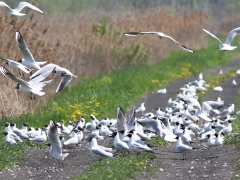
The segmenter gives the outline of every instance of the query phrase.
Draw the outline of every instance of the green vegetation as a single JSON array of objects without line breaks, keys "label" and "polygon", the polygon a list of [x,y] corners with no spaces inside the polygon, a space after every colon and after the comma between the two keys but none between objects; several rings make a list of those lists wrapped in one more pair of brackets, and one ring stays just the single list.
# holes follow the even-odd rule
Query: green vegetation
[{"label": "green vegetation", "polygon": [[[116,114],[117,106],[122,106],[124,110],[126,110],[131,107],[138,100],[144,96],[146,92],[155,91],[160,87],[164,87],[170,82],[178,78],[185,78],[192,75],[196,75],[200,72],[212,67],[225,64],[227,63],[236,56],[236,52],[222,52],[216,49],[216,42],[211,38],[207,49],[199,50],[193,53],[189,53],[185,51],[181,50],[171,53],[169,57],[162,61],[152,66],[127,67],[123,70],[118,71],[107,74],[97,76],[89,79],[85,78],[79,78],[79,84],[73,86],[69,86],[60,93],[49,100],[45,105],[35,112],[31,113],[27,112],[16,118],[10,118],[6,121],[15,121],[19,127],[24,121],[34,127],[41,127],[51,119],[65,123],[70,120],[74,121],[78,120],[79,116],[84,115],[88,121],[90,114],[94,114],[99,119],[107,117],[112,118],[116,118]],[[108,159],[89,167],[91,169],[78,178],[95,177],[95,172],[93,167],[100,167],[108,171],[101,173],[104,177],[101,177],[98,173],[98,179],[106,179],[106,175],[114,177],[118,175],[112,173],[115,172],[122,171],[120,168],[116,171],[114,165],[108,165],[114,162],[118,167],[123,163],[121,158],[115,158],[113,159]],[[126,157],[132,159],[132,162],[136,163],[136,167],[132,167],[135,171],[121,174],[123,179],[134,176],[132,175],[139,172],[145,165],[150,167],[151,162],[147,163],[148,159],[153,158],[152,154],[144,153],[140,156],[133,155]],[[8,157],[9,151],[15,151],[17,147],[0,146],[1,157],[0,168],[2,169],[18,162],[23,154],[16,153],[12,153],[13,162],[9,162]],[[122,168],[130,168],[131,164],[130,162],[125,164]],[[150,143],[161,145],[162,140],[156,142],[156,140]],[[141,161],[143,165],[138,165]],[[107,165],[103,168],[102,164]]]},{"label": "green vegetation", "polygon": [[77,180],[92,179],[96,179],[103,180],[114,179],[123,180],[127,178],[134,178],[137,172],[139,174],[142,172],[146,171],[150,172],[154,172],[154,170],[157,166],[153,164],[152,159],[154,159],[155,155],[151,153],[147,152],[144,152],[136,156],[136,153],[131,153],[131,154],[124,156],[119,157],[121,158],[105,159],[92,165],[87,169],[80,176],[75,178]]}]

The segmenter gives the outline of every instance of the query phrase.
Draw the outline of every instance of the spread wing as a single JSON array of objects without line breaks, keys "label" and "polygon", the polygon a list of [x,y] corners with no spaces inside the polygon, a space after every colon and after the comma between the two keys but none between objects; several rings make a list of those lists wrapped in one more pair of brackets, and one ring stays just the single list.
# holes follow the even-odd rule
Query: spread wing
[{"label": "spread wing", "polygon": [[20,2],[17,7],[16,9],[13,9],[20,12],[23,8],[27,7],[32,9],[33,10],[37,11],[41,13],[43,13],[40,9],[33,5],[27,2]]},{"label": "spread wing", "polygon": [[0,7],[4,7],[3,6],[7,7],[11,10],[12,10],[5,2],[1,1],[0,2]]},{"label": "spread wing", "polygon": [[190,52],[194,52],[192,49],[180,43],[171,37],[167,35],[164,36],[168,38],[171,40],[185,50]]},{"label": "spread wing", "polygon": [[56,69],[57,65],[51,63],[49,64],[48,64],[43,67],[37,71],[32,75],[31,74],[30,79],[33,79],[40,75],[44,74],[48,72],[52,72],[55,67]]},{"label": "spread wing", "polygon": [[52,148],[52,152],[53,151],[60,154],[62,153],[62,147],[59,137],[57,124],[51,120],[50,122],[50,126],[48,134],[48,137]]},{"label": "spread wing", "polygon": [[11,79],[24,86],[29,86],[29,84],[27,82],[20,78],[16,76],[10,72],[4,67],[0,67],[0,69],[1,73]]},{"label": "spread wing", "polygon": [[218,41],[218,43],[222,45],[224,43],[220,42],[222,41],[220,40],[214,35],[208,31],[204,29],[202,30],[214,38]]},{"label": "spread wing", "polygon": [[21,32],[16,32],[16,39],[18,46],[19,49],[23,55],[25,60],[35,62],[35,61],[29,49],[28,48],[28,47],[25,41],[20,33]]},{"label": "spread wing", "polygon": [[124,130],[125,132],[126,128],[126,120],[125,115],[123,109],[119,106],[118,105],[117,114],[117,128],[118,132],[122,130]]},{"label": "spread wing", "polygon": [[70,75],[65,75],[62,79],[56,91],[56,95],[58,93],[65,88],[66,85],[72,80],[72,76]]},{"label": "spread wing", "polygon": [[226,40],[225,44],[229,44],[229,46],[231,42],[235,36],[239,33],[240,33],[240,27],[239,27],[237,28],[236,28],[229,32],[228,36]]}]

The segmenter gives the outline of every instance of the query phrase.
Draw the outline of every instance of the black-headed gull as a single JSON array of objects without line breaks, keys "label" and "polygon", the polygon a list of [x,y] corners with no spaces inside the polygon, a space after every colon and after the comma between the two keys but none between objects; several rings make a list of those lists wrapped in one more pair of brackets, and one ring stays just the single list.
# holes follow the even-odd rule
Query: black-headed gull
[{"label": "black-headed gull", "polygon": [[62,78],[62,79],[56,90],[56,94],[63,90],[66,86],[72,79],[72,77],[76,77],[77,79],[77,76],[73,75],[68,69],[64,68],[52,63],[48,64],[37,71],[31,76],[30,75],[30,79],[34,79],[36,77],[40,75],[48,72],[52,72],[57,74],[61,76]]},{"label": "black-headed gull", "polygon": [[240,27],[236,28],[230,31],[226,40],[223,44],[220,39],[215,36],[215,35],[208,31],[204,29],[202,30],[217,40],[219,44],[219,49],[223,51],[230,50],[234,50],[234,49],[238,47],[236,46],[232,46],[230,45],[233,39],[240,31]]},{"label": "black-headed gull", "polygon": [[149,34],[157,34],[159,38],[165,37],[168,38],[178,45],[185,50],[189,52],[194,52],[193,50],[186,46],[180,43],[174,39],[172,37],[165,34],[161,32],[158,32],[151,31],[147,32],[129,32],[124,34],[127,36],[135,36]]},{"label": "black-headed gull", "polygon": [[10,145],[15,145],[16,143],[15,139],[11,137],[11,135],[7,132],[2,133],[4,134],[5,138],[3,139],[5,139],[5,143],[9,144]]},{"label": "black-headed gull", "polygon": [[11,59],[7,59],[3,57],[0,56],[0,59],[7,62],[5,63],[8,64],[11,68],[19,70],[19,74],[21,75],[20,70],[21,70],[26,73],[29,74],[32,70],[20,63],[12,60]]},{"label": "black-headed gull", "polygon": [[3,6],[7,7],[8,9],[9,7],[9,14],[12,15],[19,16],[23,16],[27,14],[20,13],[21,10],[26,7],[31,8],[33,10],[37,11],[41,13],[43,13],[40,9],[31,4],[27,2],[20,2],[17,7],[18,8],[12,9],[5,3],[6,2],[0,1],[0,7]]},{"label": "black-headed gull", "polygon": [[[0,70],[2,74],[13,80],[17,82],[18,84],[16,88],[25,93],[31,93],[30,99],[34,98],[35,100],[35,94],[39,95],[40,96],[44,95],[46,93],[41,91],[44,86],[52,81],[52,80],[45,81],[43,82],[39,82],[46,78],[49,74],[49,73],[42,74],[42,75],[32,80],[28,81],[28,82],[16,76],[10,72],[4,67],[0,67]],[[32,94],[34,94],[33,98],[32,95]]]},{"label": "black-headed gull", "polygon": [[[51,120],[50,122],[50,126],[48,134],[48,137],[51,145],[50,148],[50,155],[54,158],[58,160],[63,160],[67,157],[69,153],[64,153],[63,155],[62,150],[62,145],[60,139],[59,140],[58,126],[55,122]],[[59,165],[60,167],[60,164]]]},{"label": "black-headed gull", "polygon": [[20,33],[21,32],[16,32],[16,40],[18,45],[18,49],[20,50],[24,57],[24,59],[20,59],[19,62],[23,64],[25,66],[31,69],[40,69],[40,65],[42,65],[46,63],[48,61],[42,62],[36,62],[26,43],[24,39]]},{"label": "black-headed gull", "polygon": [[112,148],[106,148],[102,146],[99,146],[95,137],[94,136],[91,140],[90,147],[90,151],[92,155],[100,159],[100,160],[104,158],[112,158],[113,156],[113,154],[112,154],[110,149]]}]

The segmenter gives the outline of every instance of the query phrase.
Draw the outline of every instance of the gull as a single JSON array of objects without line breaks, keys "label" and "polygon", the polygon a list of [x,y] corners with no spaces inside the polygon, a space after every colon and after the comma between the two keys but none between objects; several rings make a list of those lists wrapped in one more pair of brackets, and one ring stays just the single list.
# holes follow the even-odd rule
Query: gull
[{"label": "gull", "polygon": [[63,160],[67,157],[69,153],[66,153],[62,154],[62,147],[59,137],[58,130],[58,126],[54,121],[50,120],[50,126],[48,134],[48,137],[51,145],[50,148],[50,155],[54,158],[58,160]]},{"label": "gull", "polygon": [[14,133],[10,127],[10,124],[9,123],[5,123],[4,126],[5,126],[4,131],[4,132],[8,132],[9,135],[12,139],[17,140],[20,142],[23,142],[19,136]]},{"label": "gull", "polygon": [[130,150],[131,150],[138,153],[141,152],[146,151],[153,152],[153,150],[147,146],[145,145],[143,145],[135,141],[132,134],[131,133],[127,135],[129,138],[128,145]]},{"label": "gull", "polygon": [[145,103],[141,103],[141,106],[134,111],[137,113],[141,112],[142,113],[146,110],[145,105]]},{"label": "gull", "polygon": [[167,89],[165,88],[161,89],[160,89],[156,92],[163,94],[167,93]]},{"label": "gull", "polygon": [[0,56],[0,59],[7,62],[5,63],[8,64],[11,68],[19,70],[19,75],[21,75],[20,70],[21,70],[26,73],[28,74],[32,72],[32,70],[20,63],[12,60],[11,59],[7,59],[3,57]]},{"label": "gull", "polygon": [[223,70],[221,69],[219,69],[219,74],[223,74]]},{"label": "gull", "polygon": [[56,90],[56,94],[58,93],[65,88],[65,87],[72,79],[72,77],[76,77],[77,79],[77,76],[73,75],[68,69],[64,68],[52,63],[49,64],[43,67],[37,71],[31,76],[30,75],[30,79],[34,79],[36,77],[40,75],[48,72],[52,72],[57,74],[61,76],[62,78],[62,79]]},{"label": "gull", "polygon": [[171,40],[176,44],[178,45],[185,50],[189,52],[194,52],[193,50],[188,47],[187,47],[184,45],[180,43],[174,39],[172,37],[165,34],[161,32],[157,32],[151,31],[149,32],[129,32],[124,34],[127,36],[135,36],[149,34],[157,34],[158,37],[161,38],[165,37],[170,39]]},{"label": "gull", "polygon": [[177,141],[176,146],[176,148],[179,152],[183,152],[183,160],[187,159],[186,158],[186,152],[188,152],[192,150],[193,148],[190,146],[186,145],[182,143],[181,137],[176,137]]},{"label": "gull", "polygon": [[3,139],[5,139],[5,143],[9,144],[10,145],[15,145],[16,143],[15,139],[11,137],[11,135],[7,132],[2,133],[4,134],[5,138]]},{"label": "gull", "polygon": [[236,28],[230,31],[226,40],[223,44],[220,39],[219,39],[214,35],[208,31],[204,29],[202,30],[217,40],[219,45],[218,48],[223,51],[230,50],[234,50],[234,49],[238,47],[236,46],[232,46],[230,45],[233,39],[240,31],[240,27]]},{"label": "gull", "polygon": [[[10,72],[4,67],[0,67],[0,70],[2,74],[15,81],[19,83],[18,84],[15,88],[20,90],[21,91],[25,93],[31,93],[30,99],[31,98],[37,99],[35,98],[35,94],[42,96],[46,93],[41,91],[44,86],[52,81],[52,80],[45,81],[43,82],[39,82],[46,78],[49,74],[50,73],[41,74],[43,75],[39,76],[36,78],[29,81],[28,82],[16,76]],[[33,96],[32,98],[32,94],[34,94]]]},{"label": "gull", "polygon": [[40,129],[41,133],[40,135],[36,135],[35,137],[29,138],[29,140],[38,145],[43,144],[45,141],[46,143],[47,137],[45,131],[44,130],[46,129],[42,128],[44,129]]},{"label": "gull", "polygon": [[232,85],[236,86],[237,84],[236,80],[234,79],[232,79]]},{"label": "gull", "polygon": [[21,129],[21,131],[26,132],[28,131],[27,127],[30,126],[26,123],[23,123]]},{"label": "gull", "polygon": [[31,69],[35,68],[36,69],[40,69],[40,66],[38,65],[42,65],[46,63],[48,61],[42,62],[36,62],[25,41],[20,33],[21,32],[16,32],[16,40],[18,45],[18,49],[20,50],[24,57],[24,59],[20,59],[19,62],[23,64],[25,66]]},{"label": "gull", "polygon": [[240,69],[238,69],[237,71],[236,69],[236,74],[239,75],[240,75]]},{"label": "gull", "polygon": [[114,141],[113,142],[114,148],[115,148],[121,151],[130,151],[128,144],[123,141],[122,142],[119,136],[119,132],[117,132],[115,138],[114,136]]},{"label": "gull", "polygon": [[9,7],[9,14],[12,15],[18,16],[22,16],[27,15],[19,12],[26,7],[30,8],[31,9],[39,12],[43,14],[43,12],[38,8],[31,4],[27,2],[20,2],[17,7],[18,8],[12,9],[5,3],[6,2],[0,1],[0,7],[3,6],[7,7],[8,9]]},{"label": "gull", "polygon": [[29,138],[27,134],[21,130],[17,128],[15,123],[10,123],[10,126],[13,132],[22,139],[29,139]]},{"label": "gull", "polygon": [[214,86],[214,91],[218,91],[219,92],[223,91],[223,88],[220,86],[216,86],[215,88]]},{"label": "gull", "polygon": [[114,155],[110,152],[106,151],[106,149],[101,146],[99,146],[95,137],[94,136],[91,140],[90,147],[90,151],[92,155],[98,158],[100,159],[98,160],[100,160],[104,158],[112,158],[113,156]]}]

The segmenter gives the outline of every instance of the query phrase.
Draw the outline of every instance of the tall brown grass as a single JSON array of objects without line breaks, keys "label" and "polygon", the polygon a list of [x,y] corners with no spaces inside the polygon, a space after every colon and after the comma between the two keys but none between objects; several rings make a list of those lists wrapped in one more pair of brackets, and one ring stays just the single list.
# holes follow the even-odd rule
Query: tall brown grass
[{"label": "tall brown grass", "polygon": [[[140,11],[134,14],[122,15],[117,17],[115,12],[108,14],[109,19],[101,22],[99,20],[103,18],[106,14],[102,14],[97,11],[88,12],[77,15],[70,15],[63,17],[43,15],[35,13],[29,12],[26,17],[16,18],[10,18],[2,11],[0,15],[0,56],[2,56],[16,61],[23,58],[17,47],[15,39],[15,32],[20,31],[26,42],[36,61],[46,61],[57,64],[68,69],[74,74],[78,76],[83,75],[89,77],[100,73],[109,72],[123,67],[129,64],[134,65],[141,63],[153,64],[165,57],[173,50],[180,50],[180,48],[167,39],[158,40],[155,36],[143,37],[125,37],[123,32],[132,31],[161,31],[171,36],[180,42],[194,49],[200,48],[206,46],[206,41],[202,32],[202,28],[208,19],[207,15],[200,11],[198,11],[182,16],[173,15],[167,12],[156,9],[150,9],[152,10]],[[45,88],[46,95],[37,98],[37,100],[31,101],[28,95],[22,93],[14,89],[16,83],[0,74],[1,92],[0,96],[2,116],[12,116],[20,114],[25,111],[38,109],[46,99],[55,94],[55,90],[61,78],[53,75],[54,81]],[[15,74],[19,72],[6,67]],[[78,79],[73,79],[72,83],[77,83]],[[7,66],[2,61],[1,66]],[[23,79],[28,79],[27,74]],[[133,52],[131,48],[135,48]]]}]

